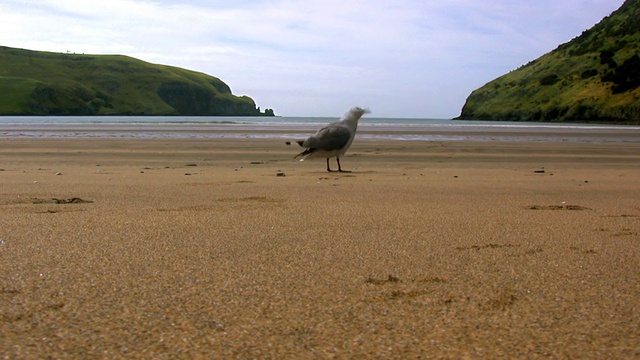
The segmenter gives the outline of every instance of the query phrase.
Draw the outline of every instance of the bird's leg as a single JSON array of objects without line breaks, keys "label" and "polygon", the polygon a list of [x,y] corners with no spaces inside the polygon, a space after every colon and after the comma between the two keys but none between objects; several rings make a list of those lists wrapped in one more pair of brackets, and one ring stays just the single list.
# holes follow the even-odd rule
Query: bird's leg
[{"label": "bird's leg", "polygon": [[352,171],[343,170],[341,169],[340,160],[339,162],[339,157],[336,157],[336,159],[338,166],[338,172],[342,172],[349,173]]},{"label": "bird's leg", "polygon": [[331,170],[330,165],[329,158],[326,158],[327,168],[327,172],[333,172],[333,170]]}]

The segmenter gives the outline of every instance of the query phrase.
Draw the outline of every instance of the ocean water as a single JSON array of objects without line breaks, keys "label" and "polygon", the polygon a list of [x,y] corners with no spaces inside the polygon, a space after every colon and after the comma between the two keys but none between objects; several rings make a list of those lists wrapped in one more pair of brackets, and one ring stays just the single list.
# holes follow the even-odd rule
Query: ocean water
[{"label": "ocean water", "polygon": [[[92,116],[68,117],[64,116],[26,117],[0,116],[0,138],[24,137],[87,138],[256,138],[303,139],[312,134],[320,127],[337,120],[337,117],[194,117]],[[456,121],[448,119],[410,118],[387,118],[365,117],[360,120],[357,139],[390,140],[438,141],[474,140],[481,141],[563,141],[586,142],[629,142],[640,143],[640,126],[585,124],[476,121]]]}]

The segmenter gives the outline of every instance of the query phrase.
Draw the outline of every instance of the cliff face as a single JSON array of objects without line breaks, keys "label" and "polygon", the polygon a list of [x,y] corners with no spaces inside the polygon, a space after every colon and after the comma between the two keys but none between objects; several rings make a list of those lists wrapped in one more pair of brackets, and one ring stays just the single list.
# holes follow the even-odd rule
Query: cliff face
[{"label": "cliff face", "polygon": [[640,0],[627,0],[620,8],[591,28],[569,42],[515,70],[488,83],[470,94],[458,119],[471,120],[542,121],[582,121],[618,123],[640,123]]},{"label": "cliff face", "polygon": [[169,115],[256,116],[274,113],[269,109],[262,114],[250,97],[233,95],[228,85],[216,77],[180,68],[148,63],[134,58],[117,55],[88,55],[66,54],[34,51],[4,47],[0,48],[0,115]]}]

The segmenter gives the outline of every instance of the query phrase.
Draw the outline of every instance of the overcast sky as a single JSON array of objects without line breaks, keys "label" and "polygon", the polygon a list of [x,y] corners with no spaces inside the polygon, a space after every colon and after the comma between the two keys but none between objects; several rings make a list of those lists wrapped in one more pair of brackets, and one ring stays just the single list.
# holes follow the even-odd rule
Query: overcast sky
[{"label": "overcast sky", "polygon": [[354,105],[369,107],[374,117],[410,117],[451,118],[457,116],[470,92],[491,80],[548,52],[594,25],[622,5],[623,0],[333,0],[110,0],[103,2],[80,0],[0,0],[0,45],[37,50],[94,54],[123,54],[150,62],[178,66],[216,76],[228,84],[235,95],[249,95],[262,109],[273,108],[278,116],[338,116]]}]

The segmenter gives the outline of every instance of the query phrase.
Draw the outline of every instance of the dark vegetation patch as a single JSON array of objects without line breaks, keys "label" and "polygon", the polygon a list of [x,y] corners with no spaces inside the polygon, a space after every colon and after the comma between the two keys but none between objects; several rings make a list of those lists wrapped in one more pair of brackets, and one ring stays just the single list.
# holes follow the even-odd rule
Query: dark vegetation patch
[{"label": "dark vegetation patch", "polygon": [[602,77],[602,81],[613,83],[612,89],[612,93],[615,94],[621,93],[638,88],[640,85],[640,57],[636,54],[628,59],[621,65],[615,68]]}]

